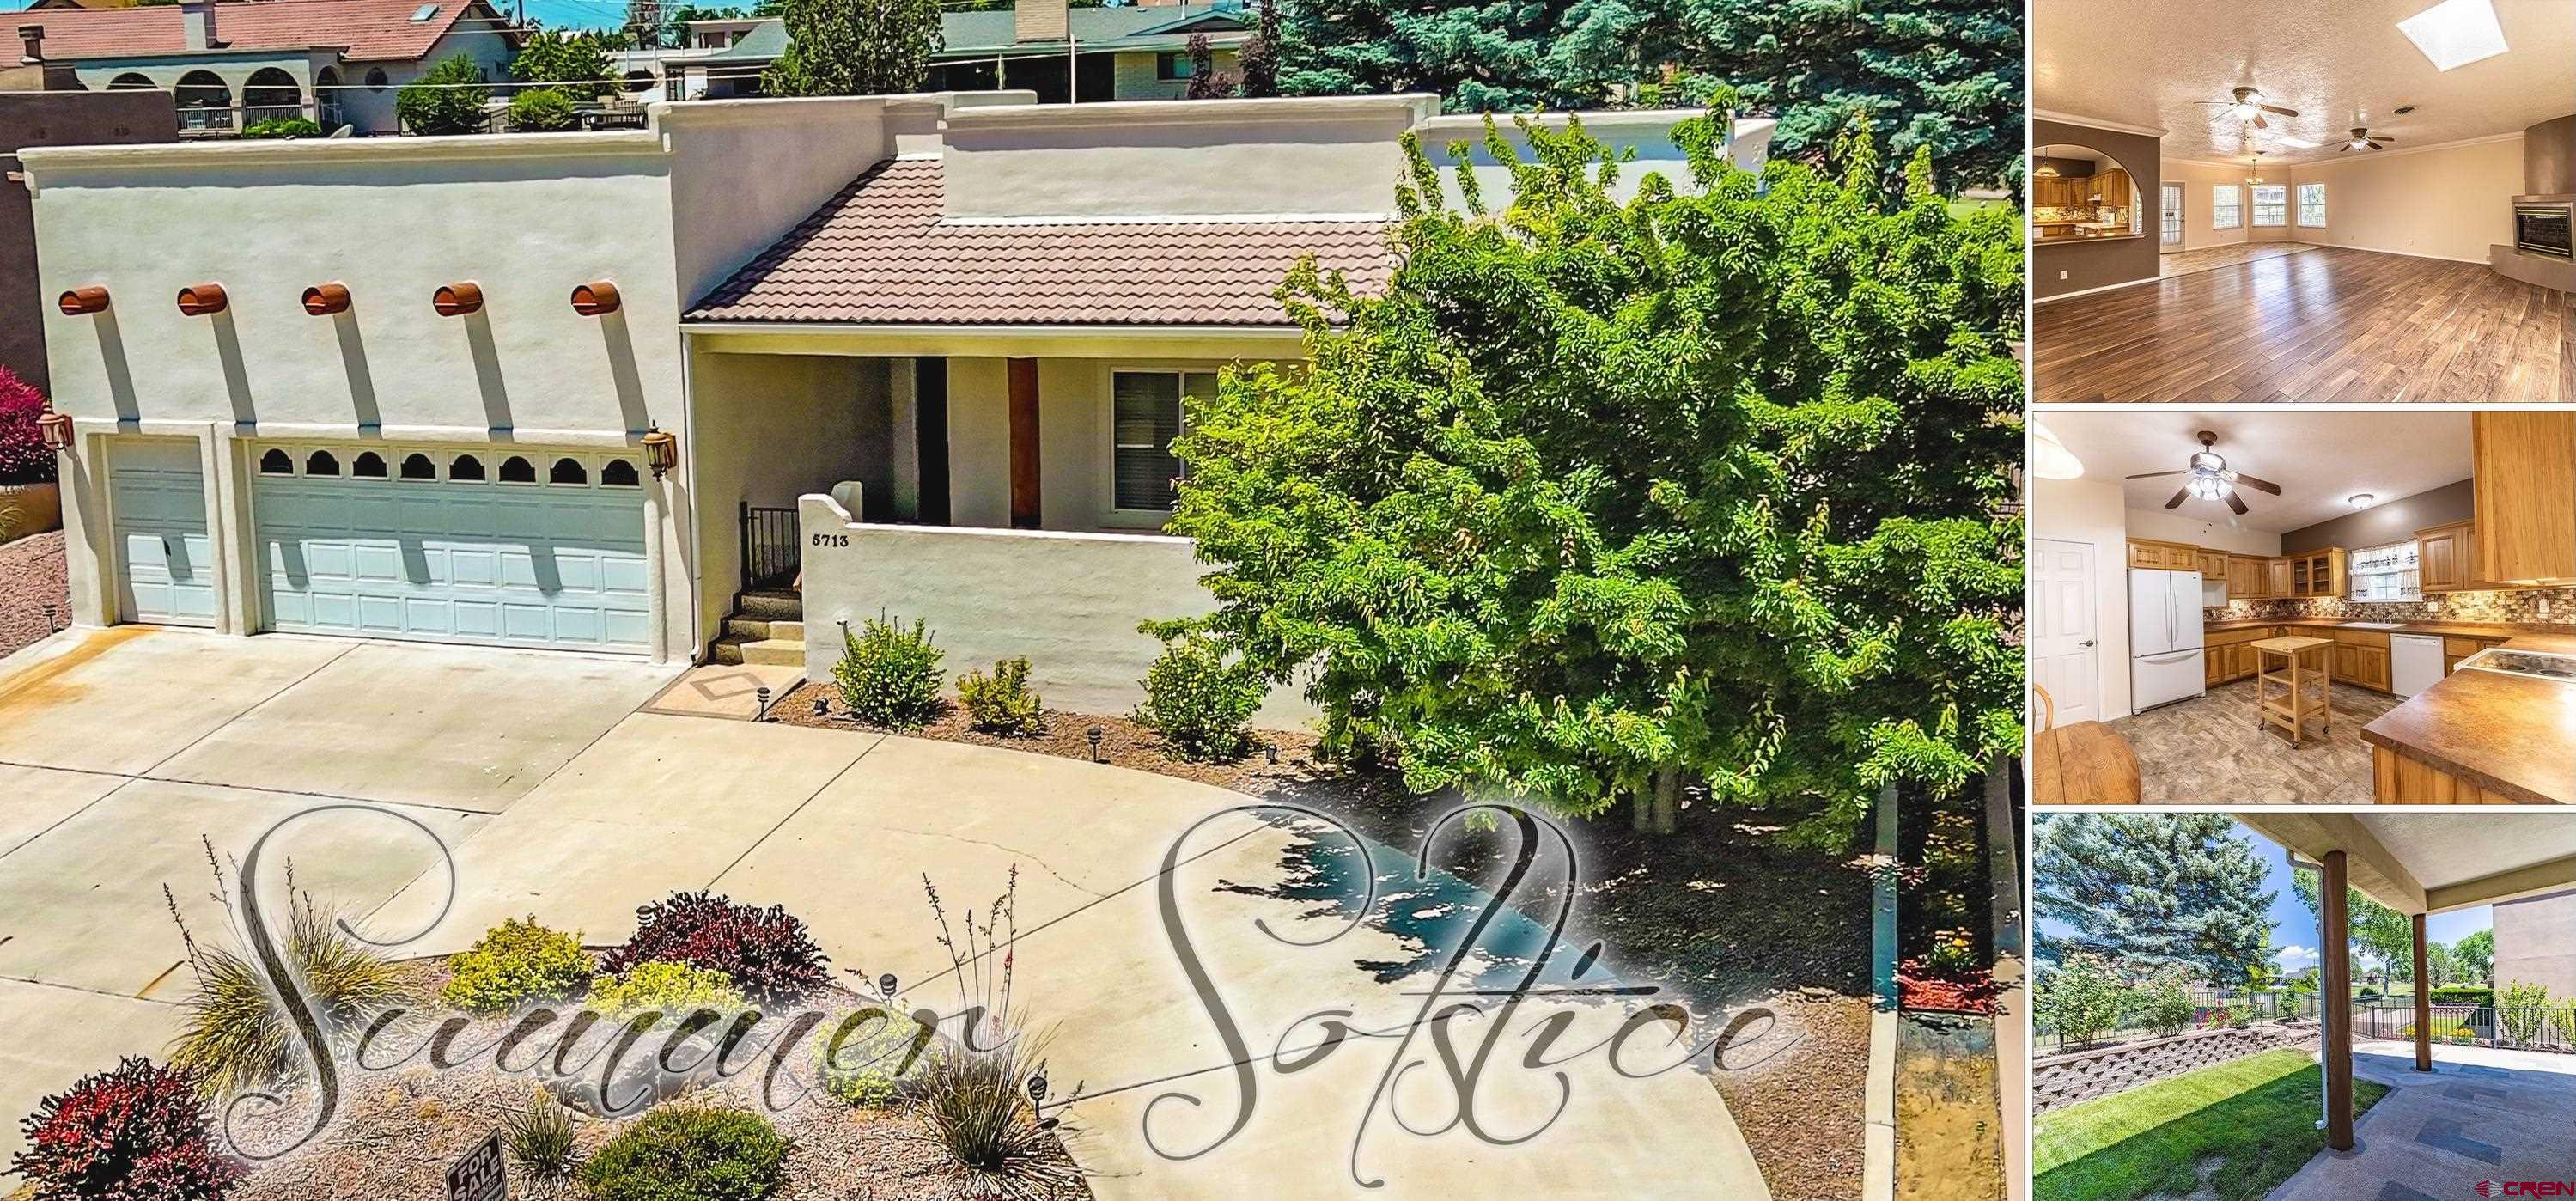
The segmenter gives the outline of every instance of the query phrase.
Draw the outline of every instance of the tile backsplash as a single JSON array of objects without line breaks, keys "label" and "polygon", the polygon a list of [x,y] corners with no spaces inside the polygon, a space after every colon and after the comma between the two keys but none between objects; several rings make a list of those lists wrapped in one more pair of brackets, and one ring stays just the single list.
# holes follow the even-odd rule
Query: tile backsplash
[{"label": "tile backsplash", "polygon": [[2030,210],[2030,220],[2035,223],[2050,222],[2090,222],[2099,219],[2097,212],[2093,207],[2036,207]]},{"label": "tile backsplash", "polygon": [[2576,624],[2576,588],[2550,588],[2432,594],[2417,602],[2355,602],[2332,598],[2299,600],[2281,599],[2232,601],[2224,605],[2204,608],[2205,620],[2325,618],[2374,621],[2448,621],[2470,623],[2533,624]]}]

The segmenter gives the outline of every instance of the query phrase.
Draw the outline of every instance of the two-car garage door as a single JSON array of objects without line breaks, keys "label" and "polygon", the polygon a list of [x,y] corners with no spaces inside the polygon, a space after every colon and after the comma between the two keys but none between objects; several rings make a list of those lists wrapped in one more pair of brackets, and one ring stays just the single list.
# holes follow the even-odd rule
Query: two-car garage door
[{"label": "two-car garage door", "polygon": [[301,445],[253,448],[252,504],[264,613],[272,630],[501,645],[639,652],[651,650],[650,597],[642,495],[634,459],[596,452]]}]

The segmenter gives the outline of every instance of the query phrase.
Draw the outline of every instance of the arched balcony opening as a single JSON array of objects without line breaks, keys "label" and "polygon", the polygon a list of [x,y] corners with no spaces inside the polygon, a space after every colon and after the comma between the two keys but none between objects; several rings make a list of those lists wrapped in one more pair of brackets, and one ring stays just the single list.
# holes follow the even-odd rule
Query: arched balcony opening
[{"label": "arched balcony opening", "polygon": [[266,121],[301,119],[305,117],[305,99],[301,86],[293,76],[281,68],[267,67],[254,72],[245,83],[243,90],[243,119],[246,127]]},{"label": "arched balcony opening", "polygon": [[179,126],[182,131],[228,131],[236,128],[231,88],[218,76],[207,70],[193,70],[180,77],[172,91],[178,112]]}]

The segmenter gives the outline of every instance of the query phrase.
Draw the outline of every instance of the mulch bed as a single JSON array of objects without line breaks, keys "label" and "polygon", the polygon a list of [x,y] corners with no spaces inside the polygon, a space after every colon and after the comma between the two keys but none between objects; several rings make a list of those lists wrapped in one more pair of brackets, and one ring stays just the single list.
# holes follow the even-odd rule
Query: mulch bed
[{"label": "mulch bed", "polygon": [[54,629],[70,623],[63,531],[56,531],[23,538],[0,546],[0,657],[42,640],[50,631],[44,606],[54,606]]},{"label": "mulch bed", "polygon": [[1937,977],[1910,962],[1899,967],[1900,1005],[1905,1010],[1984,1016],[1994,1014],[1998,987],[1990,976],[1964,980]]},{"label": "mulch bed", "polygon": [[[1820,1201],[1858,1197],[1862,1170],[1864,1090],[1869,1043],[1870,884],[1864,847],[1836,855],[1783,846],[1777,818],[1755,811],[1711,808],[1704,796],[1687,795],[1678,835],[1635,833],[1621,811],[1569,824],[1583,854],[1571,943],[1603,940],[1622,979],[1654,981],[1688,1004],[1701,1023],[1756,1004],[1771,1009],[1791,1050],[1753,1066],[1713,1074],[1778,1201]],[[1315,736],[1299,731],[1260,731],[1259,738],[1279,748],[1275,765],[1259,752],[1236,763],[1192,763],[1170,755],[1158,735],[1125,718],[1049,710],[1043,735],[1005,738],[973,731],[954,706],[937,723],[904,734],[1090,761],[1089,728],[1101,728],[1100,761],[1269,798],[1296,800],[1342,817],[1370,838],[1410,854],[1455,798],[1409,796],[1393,774],[1315,761]],[[1458,831],[1445,831],[1433,862],[1466,880],[1489,880],[1511,852],[1510,835]],[[772,707],[780,723],[849,730],[869,729],[842,718],[812,714],[815,699],[839,700],[829,685],[807,683]],[[1552,920],[1563,867],[1543,857],[1515,904],[1537,921]]]}]

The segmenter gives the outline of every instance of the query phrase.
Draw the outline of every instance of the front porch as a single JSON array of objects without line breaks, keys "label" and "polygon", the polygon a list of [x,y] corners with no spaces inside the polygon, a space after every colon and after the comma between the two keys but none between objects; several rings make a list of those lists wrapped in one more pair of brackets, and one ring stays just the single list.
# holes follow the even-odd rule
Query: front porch
[{"label": "front porch", "polygon": [[2386,1085],[2392,1090],[2359,1121],[2352,1149],[2323,1152],[2273,1194],[2270,1201],[2426,1201],[2464,1196],[2462,1182],[2563,1180],[2576,1160],[2576,1054],[2444,1044],[2433,1046],[2431,1071],[2418,1070],[2412,1043],[2371,1041],[2352,1050],[2356,1077]]}]

